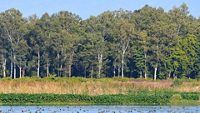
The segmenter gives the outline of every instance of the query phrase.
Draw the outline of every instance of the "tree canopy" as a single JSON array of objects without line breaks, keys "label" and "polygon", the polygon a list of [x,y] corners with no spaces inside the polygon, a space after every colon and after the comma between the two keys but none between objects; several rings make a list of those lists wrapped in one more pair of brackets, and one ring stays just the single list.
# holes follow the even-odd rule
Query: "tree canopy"
[{"label": "tree canopy", "polygon": [[160,8],[154,8],[147,5],[140,9],[133,11],[129,11],[121,9],[114,11],[107,11],[97,16],[92,16],[84,21],[77,15],[67,11],[62,11],[50,15],[47,13],[43,14],[40,18],[35,15],[27,18],[23,17],[20,11],[16,9],[9,9],[0,13],[0,76],[5,77],[20,78],[25,76],[30,77],[34,76],[43,77],[53,76],[64,77],[78,76],[85,77],[94,77],[98,78],[103,77],[132,77],[137,78],[139,77],[157,79],[180,78],[198,78],[200,71],[200,19],[193,17],[189,12],[186,4],[183,4],[179,7],[175,7],[167,12]]}]

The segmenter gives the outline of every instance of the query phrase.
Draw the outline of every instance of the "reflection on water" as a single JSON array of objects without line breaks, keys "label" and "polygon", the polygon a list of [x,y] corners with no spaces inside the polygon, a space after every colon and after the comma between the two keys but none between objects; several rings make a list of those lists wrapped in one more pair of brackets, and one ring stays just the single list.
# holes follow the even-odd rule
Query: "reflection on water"
[{"label": "reflection on water", "polygon": [[200,113],[200,106],[0,106],[0,113],[183,113]]}]

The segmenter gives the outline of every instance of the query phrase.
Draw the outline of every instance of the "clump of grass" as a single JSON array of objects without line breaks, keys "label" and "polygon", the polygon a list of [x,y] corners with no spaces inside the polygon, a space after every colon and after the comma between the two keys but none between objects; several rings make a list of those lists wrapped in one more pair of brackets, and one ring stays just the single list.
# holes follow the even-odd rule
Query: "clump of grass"
[{"label": "clump of grass", "polygon": [[179,86],[183,84],[183,80],[179,79],[175,79],[173,82],[173,86],[176,86],[174,87]]},{"label": "clump of grass", "polygon": [[177,105],[181,102],[182,98],[180,94],[177,94],[173,95],[170,99],[170,103],[176,105]]},{"label": "clump of grass", "polygon": [[13,79],[10,77],[3,77],[5,78],[1,78],[0,81],[11,81]]}]

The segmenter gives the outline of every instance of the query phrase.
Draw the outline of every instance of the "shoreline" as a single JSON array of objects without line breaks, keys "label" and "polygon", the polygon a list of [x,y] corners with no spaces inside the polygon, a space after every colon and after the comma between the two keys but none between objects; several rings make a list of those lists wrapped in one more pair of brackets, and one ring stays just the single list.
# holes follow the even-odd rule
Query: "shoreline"
[{"label": "shoreline", "polygon": [[200,105],[200,94],[199,90],[200,86],[200,82],[196,80],[186,80],[182,79],[172,80],[160,80],[156,81],[139,79],[125,78],[102,78],[98,79],[86,78],[64,78],[51,77],[47,78],[26,78],[10,80],[11,79],[0,79],[0,105],[21,105],[32,106],[36,105],[41,106],[49,105],[53,106],[68,105],[131,105],[129,106],[136,105],[169,105]]}]

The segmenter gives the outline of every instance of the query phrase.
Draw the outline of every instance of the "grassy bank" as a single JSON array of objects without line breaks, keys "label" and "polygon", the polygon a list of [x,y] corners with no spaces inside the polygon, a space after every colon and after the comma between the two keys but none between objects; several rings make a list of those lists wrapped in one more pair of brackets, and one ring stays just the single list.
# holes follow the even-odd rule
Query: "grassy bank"
[{"label": "grassy bank", "polygon": [[139,91],[141,92],[136,92],[129,94],[125,95],[121,94],[115,95],[104,95],[92,96],[86,95],[66,94],[0,94],[0,104],[3,105],[200,105],[200,103],[199,99],[200,93],[188,93],[184,92],[180,93],[176,92],[157,92]]},{"label": "grassy bank", "polygon": [[158,80],[158,81],[138,79],[126,78],[103,78],[99,79],[87,78],[55,78],[57,77],[40,78],[34,77],[36,78],[32,78],[12,79],[8,78],[0,79],[0,104],[3,105],[114,105],[175,105],[200,105],[200,82],[196,80]]},{"label": "grassy bank", "polygon": [[13,80],[9,78],[0,79],[0,93],[19,93],[40,94],[46,93],[55,94],[69,94],[90,95],[101,95],[122,94],[127,94],[130,92],[132,92],[144,90],[150,91],[159,90],[169,91],[182,92],[199,92],[200,90],[200,82],[196,80],[160,80],[156,81],[150,80],[137,79],[129,78],[103,78],[99,79],[87,78],[59,78],[54,77],[44,78],[40,78],[34,77],[36,78],[25,78],[17,79]]}]

